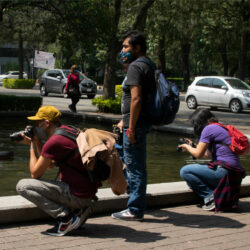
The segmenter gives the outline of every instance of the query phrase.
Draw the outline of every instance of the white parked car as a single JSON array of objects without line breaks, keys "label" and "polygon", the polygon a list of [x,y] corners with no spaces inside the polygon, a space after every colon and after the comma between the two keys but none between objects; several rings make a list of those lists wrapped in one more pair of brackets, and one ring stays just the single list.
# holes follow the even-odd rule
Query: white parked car
[{"label": "white parked car", "polygon": [[[9,71],[1,75],[0,76],[0,81],[1,85],[3,83],[3,79],[7,78],[10,79],[18,79],[19,77],[19,71]],[[24,71],[23,73],[23,78],[26,79],[27,79],[27,75]]]},{"label": "white parked car", "polygon": [[199,77],[195,77],[195,79],[189,87],[185,96],[185,100],[188,108],[193,109],[200,105],[205,106],[209,106],[212,108],[223,107],[230,108],[231,111],[235,113],[241,112],[243,110],[250,110],[250,86],[246,83],[237,78],[220,76],[201,76]]}]

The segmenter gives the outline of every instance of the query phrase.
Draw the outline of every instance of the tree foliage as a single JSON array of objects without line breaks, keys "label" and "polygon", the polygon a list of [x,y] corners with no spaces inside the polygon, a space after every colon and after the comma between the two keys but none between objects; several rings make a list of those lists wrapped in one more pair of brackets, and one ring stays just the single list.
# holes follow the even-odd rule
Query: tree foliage
[{"label": "tree foliage", "polygon": [[186,85],[190,82],[190,77],[197,75],[214,74],[238,76],[242,79],[250,75],[249,31],[250,23],[250,0],[167,0],[73,0],[69,1],[63,0],[15,0],[11,1],[3,0],[0,3],[0,22],[1,34],[0,43],[13,42],[25,48],[20,55],[19,68],[22,69],[22,61],[32,58],[35,49],[43,50],[56,53],[56,67],[68,68],[73,64],[78,64],[93,77],[101,70],[105,70],[104,79],[104,99],[115,96],[114,86],[117,82],[117,72],[121,67],[117,59],[117,55],[121,47],[121,35],[129,29],[138,29],[144,31],[148,38],[148,54],[168,77],[184,77]]}]

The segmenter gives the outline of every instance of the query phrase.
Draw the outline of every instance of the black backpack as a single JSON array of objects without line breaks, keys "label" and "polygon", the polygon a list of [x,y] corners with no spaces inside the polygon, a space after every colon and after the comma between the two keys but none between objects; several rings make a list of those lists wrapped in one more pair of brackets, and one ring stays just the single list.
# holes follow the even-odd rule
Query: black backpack
[{"label": "black backpack", "polygon": [[146,120],[150,122],[153,125],[164,125],[169,124],[173,122],[178,111],[180,106],[179,91],[177,85],[167,80],[163,74],[158,70],[153,62],[148,58],[140,58],[135,61],[139,62],[143,62],[147,64],[154,70],[155,80],[155,87],[153,91],[151,91],[145,99],[146,101],[145,116]]},{"label": "black backpack", "polygon": [[[96,156],[94,169],[91,172],[89,169],[85,168],[91,181],[94,182],[104,181],[108,179],[110,175],[110,167],[103,161],[99,158],[98,157],[98,153]],[[67,126],[70,127],[70,130],[62,128],[57,128],[54,134],[52,135],[61,135],[66,137],[74,141],[75,143],[79,132],[79,130],[73,126]],[[63,158],[60,162],[56,162],[56,166],[60,166],[59,167],[71,158],[73,158],[76,154],[80,153],[78,147],[78,146],[73,150],[72,150],[70,154]],[[77,168],[75,168],[69,164],[66,164],[67,166],[72,168],[82,174],[82,172]]]}]

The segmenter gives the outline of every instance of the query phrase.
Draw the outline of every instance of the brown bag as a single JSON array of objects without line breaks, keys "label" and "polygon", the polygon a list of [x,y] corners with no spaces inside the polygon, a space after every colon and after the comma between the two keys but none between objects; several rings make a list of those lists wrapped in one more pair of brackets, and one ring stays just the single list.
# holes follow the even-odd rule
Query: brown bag
[{"label": "brown bag", "polygon": [[82,159],[82,161],[85,167],[90,170],[90,171],[94,169],[96,157],[98,153],[98,158],[104,162],[110,167],[110,174],[108,180],[108,182],[114,194],[119,195],[125,193],[128,185],[125,177],[123,171],[124,165],[121,160],[114,146],[115,142],[116,135],[112,133],[105,131],[91,128],[93,129],[86,129],[83,133],[83,131],[80,132],[76,139],[78,146]]}]

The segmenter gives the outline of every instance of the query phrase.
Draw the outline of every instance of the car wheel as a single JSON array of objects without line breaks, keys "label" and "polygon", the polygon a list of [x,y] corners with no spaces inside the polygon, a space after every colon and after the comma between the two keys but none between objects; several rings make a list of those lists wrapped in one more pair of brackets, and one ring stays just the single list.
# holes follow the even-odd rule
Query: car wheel
[{"label": "car wheel", "polygon": [[188,97],[186,103],[187,101],[187,107],[190,109],[195,109],[197,106],[197,102],[195,97],[194,96],[190,96]]},{"label": "car wheel", "polygon": [[44,84],[43,83],[40,87],[40,95],[43,96],[47,96],[48,94],[48,93]]},{"label": "car wheel", "polygon": [[242,106],[241,102],[237,99],[233,99],[230,103],[230,108],[231,112],[236,113],[238,113],[242,111]]},{"label": "car wheel", "polygon": [[95,94],[90,94],[92,95],[87,95],[87,96],[89,99],[93,99],[95,96]]},{"label": "car wheel", "polygon": [[69,98],[68,94],[66,93],[64,93],[65,89],[65,85],[62,90],[63,97],[65,98]]}]

